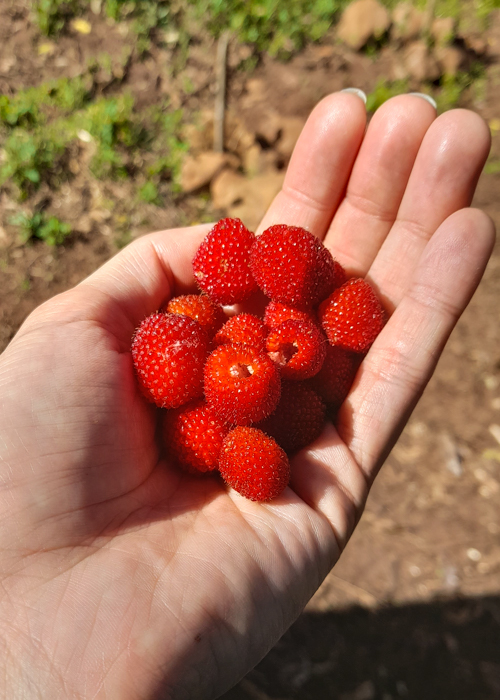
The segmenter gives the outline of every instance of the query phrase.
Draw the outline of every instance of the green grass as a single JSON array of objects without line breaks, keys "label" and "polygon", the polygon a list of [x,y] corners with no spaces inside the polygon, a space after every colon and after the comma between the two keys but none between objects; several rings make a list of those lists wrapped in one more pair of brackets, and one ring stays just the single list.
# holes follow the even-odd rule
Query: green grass
[{"label": "green grass", "polygon": [[47,217],[44,212],[39,211],[29,215],[24,213],[20,213],[12,217],[10,223],[19,227],[22,239],[26,242],[36,239],[41,240],[52,246],[57,246],[63,244],[68,235],[72,232],[69,224],[61,221],[55,216]]},{"label": "green grass", "polygon": [[[184,3],[173,0],[102,0],[102,12],[117,22],[128,21],[136,36],[136,48],[141,54],[150,48],[152,38],[162,29],[178,29],[182,37],[190,34],[193,17],[216,36],[228,28],[241,42],[253,44],[258,51],[266,51],[275,56],[288,56],[309,41],[317,41],[326,34],[343,9],[349,4],[349,0],[188,0]],[[35,17],[42,34],[55,35],[65,30],[72,18],[88,13],[88,0],[31,0]],[[435,16],[450,16],[459,19],[465,14],[483,21],[493,9],[500,7],[500,0],[436,0]],[[426,8],[427,0],[413,0],[412,4],[422,10]],[[383,4],[391,10],[398,0],[382,0]]]},{"label": "green grass", "polygon": [[377,84],[374,90],[367,95],[367,102],[366,107],[368,112],[374,112],[387,100],[397,95],[407,93],[407,81],[403,80],[393,81],[380,80]]},{"label": "green grass", "polygon": [[60,174],[59,167],[66,145],[63,135],[48,130],[44,131],[39,129],[31,133],[21,128],[16,128],[8,135],[3,148],[3,162],[0,168],[0,186],[11,181],[18,187],[20,199],[24,199],[37,189],[44,178],[54,186]]},{"label": "green grass", "polygon": [[[144,157],[143,178],[151,181],[156,188],[160,180],[177,180],[182,154],[187,149],[179,138],[182,112],[169,110],[167,104],[140,114],[136,112],[133,98],[127,93],[93,99],[91,74],[81,78],[50,81],[35,88],[20,91],[13,96],[0,96],[0,136],[3,142],[3,156],[0,165],[0,186],[11,182],[18,188],[19,199],[25,199],[44,182],[55,188],[68,176],[65,162],[70,147],[83,130],[91,136],[93,153],[91,169],[96,178],[120,178],[141,175],[141,166],[137,165],[135,156],[140,151]],[[142,196],[157,200],[148,188]]]}]

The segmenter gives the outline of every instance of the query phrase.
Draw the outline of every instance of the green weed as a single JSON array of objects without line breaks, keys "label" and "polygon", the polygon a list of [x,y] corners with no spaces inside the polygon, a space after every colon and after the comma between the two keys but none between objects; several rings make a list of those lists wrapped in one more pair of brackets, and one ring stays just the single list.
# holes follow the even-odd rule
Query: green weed
[{"label": "green weed", "polygon": [[77,0],[33,0],[33,7],[35,14],[36,20],[41,31],[47,35],[54,35],[60,32],[63,28],[68,20],[76,15],[80,8],[81,3]]},{"label": "green weed", "polygon": [[17,92],[14,96],[0,95],[0,122],[7,127],[22,127],[26,129],[31,129],[45,123],[50,112],[71,113],[80,109],[89,102],[91,95],[90,84],[81,77],[72,79],[64,78],[46,82],[35,88],[30,88]]},{"label": "green weed", "polygon": [[91,135],[96,145],[96,150],[91,166],[93,173],[99,178],[112,177],[126,177],[129,173],[129,164],[127,156],[127,150],[131,152],[145,144],[147,137],[146,131],[133,114],[134,101],[130,95],[125,94],[111,98],[102,98],[91,104],[85,109],[75,115],[66,125],[66,132],[75,134],[78,130],[83,129]]},{"label": "green weed", "polygon": [[37,132],[31,133],[17,127],[9,135],[4,144],[3,163],[0,168],[0,186],[11,180],[18,186],[22,198],[27,197],[30,192],[38,188],[42,179],[56,176],[60,160],[65,151],[66,143],[53,132]]},{"label": "green weed", "polygon": [[55,216],[47,217],[45,213],[38,211],[29,216],[24,213],[19,213],[11,218],[10,223],[19,227],[23,241],[26,242],[35,239],[41,240],[52,246],[62,245],[71,232],[71,228],[69,224],[61,221]]},{"label": "green weed", "polygon": [[189,5],[193,7],[198,17],[205,18],[209,28],[217,35],[224,29],[231,29],[242,42],[254,44],[258,50],[267,50],[272,55],[286,56],[303,46],[307,40],[317,41],[328,31],[336,14],[347,4],[346,0],[188,0]]},{"label": "green weed", "polygon": [[490,159],[486,164],[484,168],[484,172],[488,174],[496,174],[500,173],[500,159]]},{"label": "green weed", "polygon": [[466,90],[472,87],[479,89],[484,79],[485,70],[483,65],[476,61],[468,72],[459,72],[455,75],[444,75],[440,81],[440,88],[435,96],[439,111],[445,111],[458,105],[462,96]]},{"label": "green weed", "polygon": [[159,194],[158,189],[154,182],[148,181],[140,188],[138,194],[140,199],[146,203],[157,204],[159,203]]},{"label": "green weed", "polygon": [[407,93],[407,80],[388,81],[386,80],[380,80],[377,84],[374,90],[367,95],[367,102],[366,107],[368,112],[374,112],[387,100],[397,95]]}]

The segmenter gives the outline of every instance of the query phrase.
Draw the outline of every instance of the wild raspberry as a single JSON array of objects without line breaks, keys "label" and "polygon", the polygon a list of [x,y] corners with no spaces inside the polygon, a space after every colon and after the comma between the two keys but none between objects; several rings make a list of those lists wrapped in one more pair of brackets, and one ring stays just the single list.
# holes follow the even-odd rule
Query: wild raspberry
[{"label": "wild raspberry", "polygon": [[223,441],[229,431],[229,427],[222,423],[204,401],[199,400],[188,404],[177,409],[166,411],[163,420],[163,435],[168,455],[174,459],[183,469],[191,473],[201,473],[215,470],[218,466],[218,461]]},{"label": "wild raspberry", "polygon": [[267,333],[267,329],[263,321],[251,314],[247,313],[240,313],[230,318],[218,332],[214,339],[216,345],[241,343],[249,345],[259,352],[264,352]]},{"label": "wild raspberry", "polygon": [[345,273],[340,264],[335,261],[329,251],[318,238],[304,229],[298,227],[283,225],[276,225],[270,227],[257,238],[251,252],[250,265],[253,275],[259,286],[270,299],[306,310],[315,306],[329,295],[333,290],[345,281]]},{"label": "wild raspberry", "polygon": [[257,352],[251,347],[241,344],[220,346],[209,356],[205,365],[205,377],[204,384],[206,400],[221,420],[233,425],[248,425],[263,419],[275,409],[279,399],[281,382],[277,368],[266,354]]},{"label": "wild raspberry", "polygon": [[212,300],[223,305],[230,305],[241,302],[248,298],[257,287],[249,266],[250,250],[255,240],[255,235],[246,228],[239,219],[226,218],[218,222],[206,237],[200,246],[193,260],[193,267],[194,275],[200,288],[208,294]]},{"label": "wild raspberry", "polygon": [[357,353],[335,346],[328,345],[324,362],[321,369],[318,374],[311,378],[308,383],[322,398],[329,405],[334,408],[338,408],[344,401],[352,385],[356,373],[360,363],[361,356]]},{"label": "wild raspberry", "polygon": [[310,311],[304,311],[277,301],[270,301],[266,307],[264,317],[265,324],[270,328],[275,328],[285,321],[292,320],[303,320],[318,324],[318,320],[314,312]]},{"label": "wild raspberry", "polygon": [[306,379],[315,375],[320,369],[325,358],[327,341],[318,326],[308,321],[288,320],[270,331],[266,341],[266,348],[269,356],[280,368],[282,378],[296,380]]},{"label": "wild raspberry", "polygon": [[213,302],[206,294],[193,295],[184,295],[172,298],[167,305],[167,313],[180,314],[188,316],[199,322],[211,340],[217,331],[221,328],[228,318],[220,305]]},{"label": "wild raspberry", "polygon": [[254,501],[268,501],[280,495],[287,485],[290,477],[290,467],[286,453],[279,446],[274,439],[266,435],[258,429],[246,427],[237,427],[228,434],[223,443],[219,463],[219,470],[225,482],[243,496]]},{"label": "wild raspberry", "polygon": [[203,394],[203,367],[208,351],[209,339],[199,323],[185,316],[159,313],[155,313],[144,320],[135,333],[132,345],[132,356],[135,370],[141,389],[146,397],[160,407],[175,408]]},{"label": "wild raspberry", "polygon": [[336,290],[321,304],[318,314],[323,328],[331,345],[361,353],[367,352],[384,325],[384,313],[381,305],[372,287],[363,279],[353,278]]},{"label": "wild raspberry", "polygon": [[282,381],[282,391],[280,401],[275,411],[267,418],[255,426],[274,438],[277,442],[287,453],[291,454],[309,445],[321,434],[325,423],[326,408],[325,404],[318,394],[305,383],[298,381]]}]

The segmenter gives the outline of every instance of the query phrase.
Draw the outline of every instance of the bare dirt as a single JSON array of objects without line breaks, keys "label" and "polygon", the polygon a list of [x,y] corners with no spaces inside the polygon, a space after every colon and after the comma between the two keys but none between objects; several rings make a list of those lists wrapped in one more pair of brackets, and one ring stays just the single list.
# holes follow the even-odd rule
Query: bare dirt
[{"label": "bare dirt", "polygon": [[[225,700],[321,700],[375,700],[416,699],[492,700],[500,697],[500,328],[498,318],[500,287],[500,251],[497,247],[475,297],[454,332],[435,373],[409,423],[378,478],[358,528],[339,563],[297,622],[255,670],[224,696]],[[115,253],[125,242],[147,231],[197,221],[201,209],[217,218],[224,210],[201,206],[198,195],[183,194],[159,207],[134,202],[129,183],[96,182],[84,168],[55,195],[42,191],[63,220],[72,221],[74,232],[64,246],[52,248],[41,242],[23,245],[9,219],[19,206],[7,192],[0,192],[0,350],[4,348],[28,313],[44,300],[77,283]],[[230,69],[228,109],[239,114],[246,124],[258,124],[269,109],[284,117],[304,120],[316,102],[331,91],[353,85],[370,92],[398,58],[392,46],[373,56],[351,52],[328,43],[309,47],[285,65],[266,57],[252,73]],[[38,46],[42,41],[25,10],[0,1],[0,91],[7,94],[50,78],[82,74],[89,58],[102,52],[121,57],[132,40],[100,18],[92,17],[92,32],[87,36],[71,34],[58,41],[50,55],[39,55]],[[169,96],[174,106],[184,105],[190,115],[213,106],[215,44],[206,38],[195,41],[181,77],[175,79],[164,69],[172,54],[154,46],[145,59],[129,58],[124,81],[142,105]],[[482,98],[466,93],[462,101],[493,125],[500,116],[500,64],[489,60]],[[499,175],[483,173],[474,202],[500,224]],[[282,171],[290,152],[276,149],[274,167]],[[492,158],[500,158],[500,133],[493,128]],[[103,76],[103,94],[113,94],[113,77]],[[192,84],[187,97],[180,86],[187,76]],[[262,135],[257,138],[264,151],[272,148]]]}]

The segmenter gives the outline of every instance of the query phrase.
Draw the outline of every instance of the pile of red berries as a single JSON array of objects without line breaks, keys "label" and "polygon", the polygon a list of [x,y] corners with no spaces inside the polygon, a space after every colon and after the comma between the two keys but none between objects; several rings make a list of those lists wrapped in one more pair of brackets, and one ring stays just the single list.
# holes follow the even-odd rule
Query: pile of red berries
[{"label": "pile of red berries", "polygon": [[[164,409],[163,434],[170,457],[191,474],[218,470],[225,482],[247,498],[264,502],[278,496],[288,483],[290,475],[288,456],[312,443],[323,430],[327,412],[338,409],[348,393],[361,360],[381,330],[384,320],[382,307],[370,285],[361,278],[347,279],[342,267],[316,237],[302,228],[275,224],[257,237],[237,219],[223,219],[210,231],[196,253],[192,270],[202,293],[172,298],[165,311],[146,317],[134,335],[132,346],[133,362],[141,390],[148,399]],[[259,287],[269,299],[262,319],[246,312],[229,317],[222,307],[246,301]]]}]

